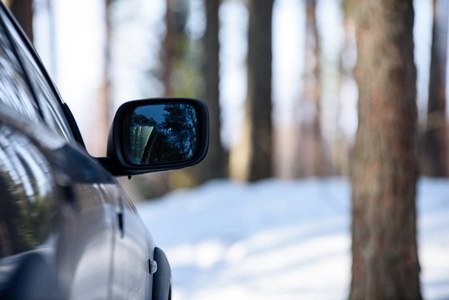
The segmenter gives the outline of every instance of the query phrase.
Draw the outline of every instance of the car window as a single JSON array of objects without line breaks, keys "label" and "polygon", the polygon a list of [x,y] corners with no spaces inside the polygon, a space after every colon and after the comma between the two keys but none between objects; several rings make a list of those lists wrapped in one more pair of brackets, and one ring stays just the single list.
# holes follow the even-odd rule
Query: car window
[{"label": "car window", "polygon": [[20,132],[3,124],[0,124],[0,218],[1,222],[0,243],[0,258],[17,254],[30,250],[44,243],[51,234],[51,223],[55,216],[54,185],[52,179],[50,165],[38,148],[24,135]]},{"label": "car window", "polygon": [[4,18],[4,22],[11,35],[12,41],[14,43],[24,67],[31,85],[34,91],[45,121],[51,129],[68,140],[73,140],[74,137],[61,106],[61,102],[57,95],[53,85],[50,83],[48,78],[37,62],[35,58],[13,25],[9,18]]},{"label": "car window", "polygon": [[33,94],[29,86],[22,67],[16,56],[13,48],[7,36],[4,28],[0,22],[0,101],[36,122],[41,122],[41,118],[39,108],[34,99]]}]

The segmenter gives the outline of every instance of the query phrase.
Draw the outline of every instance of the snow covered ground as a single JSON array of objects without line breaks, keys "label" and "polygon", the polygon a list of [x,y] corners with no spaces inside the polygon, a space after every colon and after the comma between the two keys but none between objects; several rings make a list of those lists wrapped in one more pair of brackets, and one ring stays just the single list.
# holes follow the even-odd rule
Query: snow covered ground
[{"label": "snow covered ground", "polygon": [[[157,243],[166,252],[172,268],[175,300],[195,299],[209,300],[228,299],[271,299],[347,299],[350,277],[350,182],[344,178],[294,180],[292,181],[268,180],[249,185],[227,181],[213,181],[195,189],[177,191],[155,201],[139,204],[137,208]],[[418,235],[420,261],[422,269],[421,276],[423,295],[425,299],[449,299],[449,180],[421,179],[418,188]]]}]

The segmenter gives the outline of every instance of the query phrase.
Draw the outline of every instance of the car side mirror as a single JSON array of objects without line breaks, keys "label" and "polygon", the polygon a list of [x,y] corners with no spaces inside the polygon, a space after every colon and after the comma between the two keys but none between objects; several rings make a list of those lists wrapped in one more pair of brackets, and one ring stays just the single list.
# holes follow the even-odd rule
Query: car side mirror
[{"label": "car side mirror", "polygon": [[159,98],[155,99],[140,100],[124,103],[118,110],[114,119],[109,136],[107,151],[108,158],[99,161],[115,175],[134,175],[158,171],[182,168],[194,165],[202,160],[207,153],[209,134],[208,112],[206,105],[198,100],[181,98]]}]

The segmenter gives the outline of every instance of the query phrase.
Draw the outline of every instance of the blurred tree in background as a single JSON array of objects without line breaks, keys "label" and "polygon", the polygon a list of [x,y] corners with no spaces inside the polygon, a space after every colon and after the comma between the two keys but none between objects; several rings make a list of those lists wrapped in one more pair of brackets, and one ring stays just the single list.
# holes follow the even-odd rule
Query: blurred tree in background
[{"label": "blurred tree in background", "polygon": [[109,133],[109,129],[112,123],[113,115],[112,83],[111,81],[112,73],[112,31],[113,25],[112,14],[111,12],[113,3],[118,0],[104,0],[104,37],[102,71],[102,82],[99,88],[96,104],[97,117],[96,128],[94,133],[96,142],[94,152],[97,155],[102,155],[106,156],[107,138]]},{"label": "blurred tree in background", "polygon": [[233,177],[250,182],[272,177],[273,173],[272,100],[272,20],[273,0],[249,0],[248,58],[247,56],[248,69],[248,79],[247,96],[245,106],[245,119],[243,127],[242,141],[233,158]]},{"label": "blurred tree in background", "polygon": [[206,17],[206,29],[203,38],[203,50],[204,54],[203,67],[204,89],[203,96],[199,98],[207,104],[209,110],[210,126],[210,132],[209,149],[208,154],[202,163],[196,167],[197,183],[203,183],[210,179],[223,178],[227,177],[228,171],[228,154],[223,145],[221,139],[221,121],[220,96],[219,86],[220,82],[220,63],[219,54],[220,50],[219,39],[219,23],[220,25],[219,14],[220,0],[208,0],[204,1]]},{"label": "blurred tree in background", "polygon": [[34,35],[33,28],[33,0],[6,0],[5,3],[9,8],[23,29],[26,35],[27,35],[31,42],[33,42]]},{"label": "blurred tree in background", "polygon": [[160,54],[163,64],[161,78],[165,88],[164,96],[169,97],[181,97],[194,98],[199,96],[203,84],[202,63],[202,47],[200,38],[192,38],[190,31],[189,23],[191,16],[191,2],[187,0],[167,0],[167,10],[165,18],[166,33],[163,42],[163,48]]},{"label": "blurred tree in background", "polygon": [[431,51],[430,74],[428,98],[426,130],[424,135],[423,148],[424,155],[422,155],[422,170],[424,175],[435,176],[449,176],[449,164],[447,151],[449,151],[447,140],[448,134],[446,116],[446,80],[448,17],[448,2],[444,0],[433,0],[433,17],[432,38]]},{"label": "blurred tree in background", "polygon": [[297,155],[298,157],[297,176],[301,177],[325,175],[324,164],[324,150],[322,141],[321,124],[320,63],[319,54],[320,56],[320,38],[318,30],[316,12],[317,0],[305,0],[306,13],[305,36],[305,58],[303,75],[302,79],[303,83],[303,88],[300,106],[308,113],[300,122],[299,146]]},{"label": "blurred tree in background", "polygon": [[162,77],[162,81],[164,88],[164,97],[173,97],[173,93],[171,81],[172,81],[173,66],[176,54],[176,49],[175,45],[176,41],[176,30],[178,21],[176,13],[178,4],[177,5],[177,0],[165,0],[166,7],[165,18],[164,17],[165,27],[166,32],[162,43],[163,47],[160,54],[163,65]]},{"label": "blurred tree in background", "polygon": [[[188,24],[191,17],[192,3],[186,0],[166,0],[165,25],[166,33],[162,43],[163,47],[160,53],[161,59],[163,64],[161,77],[165,91],[164,97],[175,97],[198,98],[203,87],[203,76],[201,66],[202,62],[201,59],[203,54],[201,40],[192,38]],[[191,187],[199,184],[198,176],[194,169],[191,168],[187,169],[151,175],[154,177],[159,177],[159,181],[166,181],[167,192],[177,187]]]},{"label": "blurred tree in background", "polygon": [[384,1],[369,0],[357,3],[355,21],[356,19],[358,57],[355,73],[359,89],[358,115],[359,121],[353,153],[351,170],[352,184],[352,278],[350,299],[421,299],[416,234],[416,184],[418,177],[417,136],[416,75],[414,59],[413,25],[414,19],[413,2],[406,0]]},{"label": "blurred tree in background", "polygon": [[[357,49],[356,48],[356,43],[354,17],[355,0],[342,0],[341,4],[342,16],[342,28],[343,32],[342,37],[342,46],[339,54],[338,73],[339,71],[338,94],[338,119],[340,120],[345,117],[342,114],[342,109],[347,105],[345,101],[346,95],[346,89],[354,83],[353,70],[355,65]],[[348,141],[347,137],[340,130],[338,133],[335,149],[335,157],[332,164],[333,174],[343,175],[344,174],[349,174],[348,170],[349,166],[349,154],[352,147],[352,143]]]}]

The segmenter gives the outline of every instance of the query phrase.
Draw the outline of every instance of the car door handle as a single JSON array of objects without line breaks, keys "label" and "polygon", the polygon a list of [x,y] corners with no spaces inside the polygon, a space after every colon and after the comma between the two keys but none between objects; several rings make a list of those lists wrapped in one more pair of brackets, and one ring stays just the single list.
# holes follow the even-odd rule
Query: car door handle
[{"label": "car door handle", "polygon": [[120,233],[120,237],[123,238],[124,236],[124,221],[123,214],[120,210],[120,212],[117,212],[118,225]]}]

